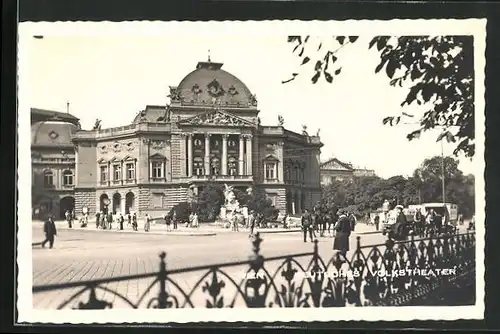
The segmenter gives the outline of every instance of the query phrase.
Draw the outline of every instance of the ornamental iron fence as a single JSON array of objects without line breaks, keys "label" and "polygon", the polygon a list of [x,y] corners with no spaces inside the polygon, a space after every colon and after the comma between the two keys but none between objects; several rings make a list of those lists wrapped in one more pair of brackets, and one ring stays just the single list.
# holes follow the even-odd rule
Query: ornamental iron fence
[{"label": "ornamental iron fence", "polygon": [[[415,239],[412,235],[409,240],[401,241],[388,240],[382,244],[363,246],[358,235],[357,245],[349,258],[338,252],[325,261],[319,254],[317,239],[314,243],[312,252],[265,258],[261,254],[262,237],[257,233],[252,240],[252,253],[248,260],[180,269],[168,270],[165,252],[160,254],[159,271],[151,273],[50,285],[34,286],[32,290],[34,298],[40,294],[46,294],[45,299],[54,296],[65,296],[55,307],[59,309],[69,308],[78,309],[98,309],[128,307],[137,308],[183,308],[204,307],[208,308],[241,307],[261,308],[266,307],[322,307],[427,305],[453,305],[453,295],[471,292],[466,303],[475,304],[475,232]],[[431,296],[441,296],[430,300]]]}]

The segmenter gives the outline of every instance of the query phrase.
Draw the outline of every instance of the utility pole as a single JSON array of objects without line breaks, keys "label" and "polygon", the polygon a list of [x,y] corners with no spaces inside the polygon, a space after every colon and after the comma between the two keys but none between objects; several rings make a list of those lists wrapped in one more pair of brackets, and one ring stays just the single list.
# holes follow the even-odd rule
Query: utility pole
[{"label": "utility pole", "polygon": [[443,205],[446,201],[445,196],[445,175],[444,158],[444,154],[443,141],[441,138],[441,170],[442,188],[442,197]]}]

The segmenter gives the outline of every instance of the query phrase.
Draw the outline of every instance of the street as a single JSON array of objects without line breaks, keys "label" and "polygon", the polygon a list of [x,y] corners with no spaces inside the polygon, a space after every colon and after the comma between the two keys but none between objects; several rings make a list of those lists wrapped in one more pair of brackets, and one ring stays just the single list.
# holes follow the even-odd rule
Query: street
[{"label": "street", "polygon": [[[232,232],[221,228],[215,235],[174,235],[139,232],[131,233],[116,231],[104,231],[88,228],[84,230],[77,228],[71,230],[59,228],[54,248],[42,248],[38,245],[33,246],[33,286],[91,280],[159,271],[159,254],[164,250],[167,254],[166,260],[168,270],[247,260],[252,251],[252,245],[248,237],[248,232],[243,229],[239,232]],[[312,252],[314,244],[310,242],[304,243],[300,232],[289,232],[287,233],[262,233],[261,254],[265,257],[284,256],[299,253]],[[33,295],[34,308],[55,308],[64,298],[70,296],[69,290],[47,292]],[[109,284],[127,296],[135,295],[139,296],[151,280],[141,280],[144,282],[123,282]],[[323,237],[318,239],[319,253],[325,261],[329,260],[333,253],[332,247],[333,237]],[[183,288],[190,288],[203,273],[178,273]],[[380,233],[361,235],[362,245],[383,243],[385,239]],[[40,224],[33,224],[33,244],[43,240],[43,231]],[[237,276],[245,273],[247,266],[227,268],[226,273]],[[350,237],[351,254],[356,245],[356,233]],[[301,264],[305,266],[311,257],[307,256]],[[270,265],[270,271],[279,264]]]}]

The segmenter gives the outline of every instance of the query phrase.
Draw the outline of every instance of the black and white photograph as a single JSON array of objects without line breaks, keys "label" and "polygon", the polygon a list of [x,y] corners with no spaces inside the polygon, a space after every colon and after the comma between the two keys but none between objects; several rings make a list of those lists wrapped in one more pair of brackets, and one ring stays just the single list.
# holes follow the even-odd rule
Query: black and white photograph
[{"label": "black and white photograph", "polygon": [[19,30],[19,151],[18,300],[19,320],[43,323],[99,323],[233,321],[447,320],[484,318],[484,60],[486,20],[467,20],[194,22],[50,23],[21,23]]}]

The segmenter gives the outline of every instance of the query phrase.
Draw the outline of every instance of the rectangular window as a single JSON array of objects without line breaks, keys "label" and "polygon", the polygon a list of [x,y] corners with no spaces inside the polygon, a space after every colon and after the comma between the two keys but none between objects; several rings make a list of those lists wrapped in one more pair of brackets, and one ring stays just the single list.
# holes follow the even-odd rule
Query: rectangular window
[{"label": "rectangular window", "polygon": [[275,164],[273,163],[266,163],[265,166],[265,175],[266,179],[271,180],[271,179],[275,179]]},{"label": "rectangular window", "polygon": [[100,166],[100,181],[103,182],[107,182],[108,180],[108,167],[106,166]]},{"label": "rectangular window", "polygon": [[134,180],[135,178],[135,163],[127,163],[126,166],[126,176],[127,180]]},{"label": "rectangular window", "polygon": [[121,180],[121,176],[122,172],[121,167],[120,165],[114,165],[113,167],[113,171],[114,179],[112,180],[116,181]]},{"label": "rectangular window", "polygon": [[161,161],[153,161],[151,162],[152,168],[152,178],[163,178],[164,176],[163,170],[164,168],[164,163]]},{"label": "rectangular window", "polygon": [[73,173],[70,171],[65,171],[63,175],[63,185],[66,186],[72,186],[73,184]]}]

